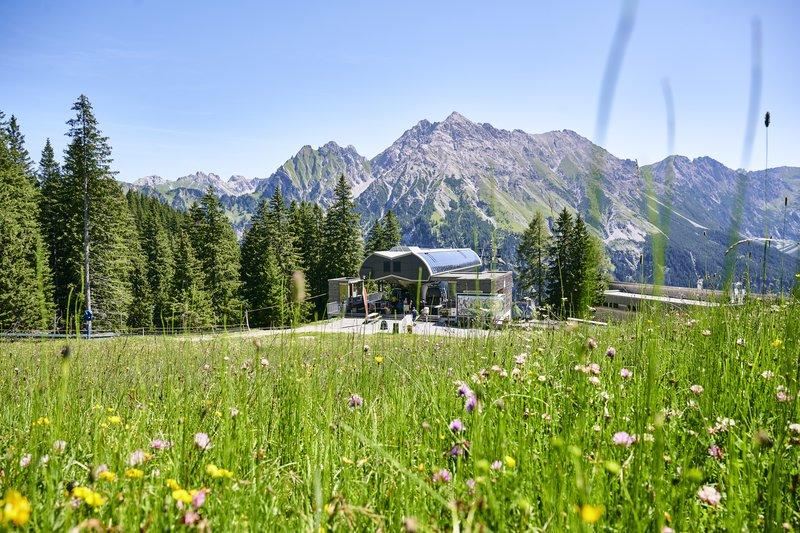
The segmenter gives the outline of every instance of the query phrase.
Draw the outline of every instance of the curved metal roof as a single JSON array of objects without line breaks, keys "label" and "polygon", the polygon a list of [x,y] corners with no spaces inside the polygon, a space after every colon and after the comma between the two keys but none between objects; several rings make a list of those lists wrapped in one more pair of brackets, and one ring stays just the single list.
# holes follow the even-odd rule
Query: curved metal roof
[{"label": "curved metal roof", "polygon": [[428,277],[435,275],[452,272],[457,272],[482,266],[482,261],[476,252],[468,248],[445,248],[427,249],[414,246],[395,246],[391,250],[375,251],[374,255],[393,260],[402,257],[412,255],[420,259],[425,265],[429,272]]},{"label": "curved metal roof", "polygon": [[473,250],[466,248],[461,249],[420,249],[414,252],[428,267],[432,274],[439,274],[467,269],[469,268],[480,267],[482,263],[480,258]]}]

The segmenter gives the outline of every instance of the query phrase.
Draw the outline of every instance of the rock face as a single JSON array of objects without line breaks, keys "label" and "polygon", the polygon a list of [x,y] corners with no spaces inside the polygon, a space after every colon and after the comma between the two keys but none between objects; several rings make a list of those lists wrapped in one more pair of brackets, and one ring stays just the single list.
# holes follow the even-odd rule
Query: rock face
[{"label": "rock face", "polygon": [[[471,121],[455,112],[441,122],[420,121],[370,162],[350,146],[342,147],[332,141],[317,149],[305,146],[266,179],[235,176],[226,181],[213,174],[196,173],[170,182],[155,175],[140,179],[134,186],[159,196],[176,207],[186,208],[210,187],[221,197],[237,229],[242,231],[259,201],[280,187],[287,200],[309,200],[328,207],[337,176],[343,173],[349,178],[365,228],[391,208],[402,223],[405,242],[427,246],[471,246],[487,259],[498,253],[498,263],[513,266],[517,237],[537,210],[550,220],[564,207],[581,214],[606,244],[618,279],[641,279],[643,259],[646,279],[653,235],[666,234],[666,280],[675,285],[694,285],[698,277],[721,271],[731,234],[753,237],[767,233],[779,239],[771,256],[770,272],[780,257],[779,250],[793,251],[800,239],[800,212],[783,206],[785,197],[790,207],[800,202],[800,168],[784,167],[769,169],[766,192],[763,172],[737,172],[708,157],[691,160],[677,155],[641,168],[632,160],[620,159],[569,129],[532,135],[519,130],[507,131]],[[754,266],[758,245],[749,245],[732,253],[739,271]]]},{"label": "rock face", "polygon": [[133,185],[140,188],[149,188],[163,194],[178,189],[196,190],[204,192],[209,188],[213,189],[216,194],[220,196],[224,195],[237,196],[254,192],[259,181],[257,178],[249,178],[239,175],[235,175],[225,180],[213,173],[207,174],[200,171],[169,181],[159,176],[147,176],[136,181]]},{"label": "rock face", "polygon": [[289,200],[304,200],[318,203],[325,207],[330,204],[334,187],[339,175],[345,174],[353,187],[354,196],[358,196],[373,181],[369,161],[358,153],[354,147],[350,146],[344,148],[332,141],[316,150],[307,145],[275,171],[269,178],[260,182],[256,190],[257,194],[262,197],[272,196],[276,187],[280,187],[283,194]]}]

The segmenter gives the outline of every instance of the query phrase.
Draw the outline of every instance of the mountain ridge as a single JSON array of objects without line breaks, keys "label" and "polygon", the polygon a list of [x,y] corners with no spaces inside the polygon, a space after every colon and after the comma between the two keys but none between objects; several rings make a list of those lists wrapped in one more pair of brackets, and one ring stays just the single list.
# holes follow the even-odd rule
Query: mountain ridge
[{"label": "mountain ridge", "polygon": [[[305,145],[266,178],[237,178],[232,186],[214,174],[199,172],[170,181],[154,176],[142,178],[132,185],[184,209],[210,186],[220,195],[237,230],[241,232],[258,203],[280,187],[287,201],[307,200],[329,207],[336,178],[344,172],[353,187],[355,201],[366,228],[391,208],[400,218],[405,242],[423,245],[460,245],[477,247],[484,257],[492,256],[492,245],[504,262],[511,264],[518,237],[536,210],[551,218],[563,207],[582,214],[605,243],[620,279],[635,278],[653,235],[668,232],[668,276],[673,273],[684,284],[703,274],[696,267],[698,255],[721,254],[726,232],[736,223],[736,200],[741,197],[743,204],[739,233],[746,238],[763,235],[764,225],[771,226],[782,215],[783,197],[800,202],[800,168],[784,166],[768,170],[771,179],[765,192],[762,171],[738,172],[706,155],[692,159],[676,154],[645,166],[616,156],[570,129],[531,134],[519,129],[503,130],[486,123],[477,123],[454,111],[442,121],[419,120],[371,160],[362,155],[351,145],[344,147],[332,140],[317,148]],[[800,239],[800,217],[792,211],[785,224],[770,233],[788,241]],[[720,269],[724,258],[714,258],[710,266]]]}]

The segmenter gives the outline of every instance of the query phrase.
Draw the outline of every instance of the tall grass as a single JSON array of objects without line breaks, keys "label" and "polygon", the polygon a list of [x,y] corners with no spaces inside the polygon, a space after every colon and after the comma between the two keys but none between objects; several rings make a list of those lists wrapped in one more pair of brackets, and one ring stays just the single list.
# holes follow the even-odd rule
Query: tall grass
[{"label": "tall grass", "polygon": [[[0,496],[13,488],[29,499],[32,508],[27,527],[37,531],[64,530],[95,518],[104,526],[160,531],[179,526],[191,506],[176,503],[168,478],[187,489],[211,489],[196,518],[219,530],[452,530],[578,530],[592,528],[623,531],[776,529],[786,523],[799,528],[800,438],[788,425],[800,422],[797,403],[800,312],[797,303],[750,304],[742,308],[722,307],[685,314],[659,309],[640,314],[633,321],[604,328],[505,333],[465,339],[396,335],[355,336],[282,334],[254,339],[221,336],[205,343],[191,338],[145,338],[71,342],[68,350],[53,342],[0,345]],[[86,486],[108,499],[95,509],[68,494],[76,486]],[[132,452],[147,451],[140,479],[125,478]],[[478,409],[468,414],[456,383],[463,380],[478,398]],[[703,503],[696,494],[707,484],[723,495],[718,507]],[[630,447],[614,445],[613,434],[624,431],[637,437]],[[213,478],[205,469],[209,463],[231,471],[232,478]],[[208,433],[212,446],[203,452],[193,442],[196,432]],[[96,468],[103,464],[118,477],[113,482],[96,478]],[[736,420],[728,430],[709,434],[720,418]],[[155,437],[173,442],[169,450],[150,450]],[[458,417],[467,429],[455,434],[448,424]],[[432,481],[443,468],[453,475],[450,481]],[[353,393],[364,398],[361,407],[348,406]],[[782,386],[792,399],[781,403],[776,395]],[[721,459],[708,454],[712,444],[722,448]],[[67,442],[63,453],[52,448],[56,440]],[[467,452],[459,457],[450,454],[456,444]],[[29,453],[31,463],[22,468],[20,460]],[[619,374],[624,367],[633,373],[627,380]]]}]

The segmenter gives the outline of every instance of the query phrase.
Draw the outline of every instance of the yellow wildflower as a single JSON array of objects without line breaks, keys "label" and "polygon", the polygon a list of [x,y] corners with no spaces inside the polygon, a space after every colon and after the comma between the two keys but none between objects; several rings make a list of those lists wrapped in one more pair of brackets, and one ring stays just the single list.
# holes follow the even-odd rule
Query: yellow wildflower
[{"label": "yellow wildflower", "polygon": [[221,478],[232,478],[234,474],[230,471],[225,469],[220,468],[213,464],[208,464],[205,469],[206,473],[212,477],[216,479]]},{"label": "yellow wildflower", "polygon": [[171,479],[167,479],[166,484],[171,490],[175,491],[180,489],[180,486],[174,478],[169,478]]},{"label": "yellow wildflower", "polygon": [[780,339],[777,338],[771,342],[771,345],[772,347],[777,349],[782,347],[783,343],[784,342]]},{"label": "yellow wildflower", "polygon": [[508,455],[506,455],[503,460],[506,467],[510,469],[514,469],[516,466],[516,460],[512,457]]},{"label": "yellow wildflower", "polygon": [[40,417],[32,424],[35,426],[46,426],[50,425],[50,421],[48,417]]},{"label": "yellow wildflower", "polygon": [[582,521],[588,524],[593,524],[597,522],[601,517],[605,509],[601,506],[598,506],[587,504],[584,505],[579,507],[579,514]]},{"label": "yellow wildflower", "polygon": [[118,425],[122,423],[122,418],[118,415],[107,416],[107,422],[114,425]]},{"label": "yellow wildflower", "polygon": [[187,490],[183,489],[177,489],[172,492],[172,498],[185,504],[190,504],[192,501],[192,496]]},{"label": "yellow wildflower", "polygon": [[99,473],[98,478],[100,480],[112,482],[116,480],[117,477],[115,473],[111,471],[106,470]]},{"label": "yellow wildflower", "polygon": [[130,468],[125,471],[125,477],[132,479],[140,479],[144,476],[144,472],[142,470],[134,468]]},{"label": "yellow wildflower", "polygon": [[381,364],[384,360],[384,357],[382,356],[375,356],[374,359],[375,360],[377,364]]},{"label": "yellow wildflower", "polygon": [[23,526],[28,522],[31,509],[29,501],[16,490],[11,489],[6,492],[4,497],[0,502],[0,524],[5,524],[9,522],[17,526]]},{"label": "yellow wildflower", "polygon": [[99,507],[105,504],[106,498],[100,494],[92,491],[84,500],[86,504],[94,508]]},{"label": "yellow wildflower", "polygon": [[103,505],[106,501],[105,497],[87,487],[81,486],[73,488],[72,494],[73,496],[82,500],[88,505],[92,507],[98,507]]}]

